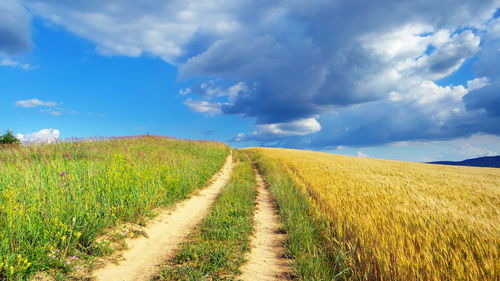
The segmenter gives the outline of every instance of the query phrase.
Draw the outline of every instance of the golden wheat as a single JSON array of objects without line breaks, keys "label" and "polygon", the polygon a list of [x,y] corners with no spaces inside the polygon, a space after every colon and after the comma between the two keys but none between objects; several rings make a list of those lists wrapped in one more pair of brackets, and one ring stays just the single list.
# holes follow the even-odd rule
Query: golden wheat
[{"label": "golden wheat", "polygon": [[500,170],[491,168],[457,167],[360,158],[315,152],[279,149],[259,149],[258,150],[265,157],[279,161],[290,172],[298,187],[308,192],[318,215],[324,217],[330,225],[330,232],[326,238],[333,247],[342,249],[352,271],[352,278],[360,280],[499,280],[500,204]]}]

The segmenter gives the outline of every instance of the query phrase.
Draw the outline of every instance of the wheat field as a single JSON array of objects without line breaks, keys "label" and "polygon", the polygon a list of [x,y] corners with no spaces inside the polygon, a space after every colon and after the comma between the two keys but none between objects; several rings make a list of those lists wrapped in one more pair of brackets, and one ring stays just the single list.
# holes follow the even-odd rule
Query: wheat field
[{"label": "wheat field", "polygon": [[324,234],[325,243],[337,253],[341,252],[350,269],[350,279],[361,280],[499,280],[500,208],[500,169],[488,168],[459,167],[370,159],[315,152],[284,149],[256,148],[256,152],[269,161],[278,161],[292,177],[297,187],[308,195],[314,209],[311,213],[325,220],[329,232]]}]

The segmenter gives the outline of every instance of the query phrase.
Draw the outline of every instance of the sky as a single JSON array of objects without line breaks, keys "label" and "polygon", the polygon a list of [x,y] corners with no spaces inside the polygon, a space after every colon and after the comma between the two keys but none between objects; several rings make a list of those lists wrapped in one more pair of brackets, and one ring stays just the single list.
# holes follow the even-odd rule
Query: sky
[{"label": "sky", "polygon": [[413,161],[455,160],[500,154],[500,0],[419,0],[415,1],[385,0],[376,1],[294,0],[253,1],[245,0],[146,0],[142,1],[120,0],[99,1],[95,0],[1,0],[0,8],[0,130],[11,129],[24,141],[148,134],[223,141],[234,147],[265,146],[315,150],[357,156]]}]

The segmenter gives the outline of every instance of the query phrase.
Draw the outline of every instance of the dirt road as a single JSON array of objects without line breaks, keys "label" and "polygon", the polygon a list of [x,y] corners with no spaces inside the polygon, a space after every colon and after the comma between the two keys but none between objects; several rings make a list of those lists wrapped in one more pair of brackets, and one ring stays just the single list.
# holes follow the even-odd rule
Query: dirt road
[{"label": "dirt road", "polygon": [[94,272],[93,276],[95,280],[110,281],[124,281],[149,280],[156,274],[159,269],[159,265],[166,260],[172,258],[179,245],[186,237],[201,221],[208,213],[217,196],[223,187],[228,183],[233,167],[232,155],[229,155],[222,169],[214,178],[210,185],[202,189],[199,193],[184,201],[177,204],[173,210],[163,212],[159,215],[146,226],[144,230],[147,237],[126,240],[128,248],[122,254],[122,258],[117,264],[113,263],[109,263]]}]

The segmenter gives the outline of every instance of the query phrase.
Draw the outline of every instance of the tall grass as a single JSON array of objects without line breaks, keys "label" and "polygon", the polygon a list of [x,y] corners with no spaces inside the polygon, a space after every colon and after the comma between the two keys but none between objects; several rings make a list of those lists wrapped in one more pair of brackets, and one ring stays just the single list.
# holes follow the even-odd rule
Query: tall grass
[{"label": "tall grass", "polygon": [[332,248],[346,253],[347,262],[352,272],[352,278],[358,280],[499,280],[500,204],[500,173],[498,169],[484,168],[440,166],[434,165],[358,158],[313,152],[276,149],[257,149],[266,158],[280,163],[293,178],[296,186],[306,191],[313,204],[313,211],[324,216],[330,227]]},{"label": "tall grass", "polygon": [[318,281],[327,280],[344,280],[349,276],[350,272],[348,266],[344,263],[343,256],[340,252],[329,251],[327,243],[329,241],[324,236],[325,226],[323,220],[313,210],[313,203],[305,191],[297,188],[292,177],[278,161],[265,157],[265,153],[255,153],[253,150],[248,153],[256,160],[273,195],[276,200],[284,227],[287,234],[287,239],[285,243],[286,256],[294,260],[293,266],[294,274],[298,280]]},{"label": "tall grass", "polygon": [[253,169],[246,156],[240,152],[235,152],[239,161],[233,172],[230,183],[223,189],[222,193],[215,203],[211,212],[199,227],[181,247],[175,258],[165,267],[161,274],[161,280],[190,280],[194,281],[207,280],[235,280],[236,276],[240,273],[239,268],[245,261],[244,254],[249,251],[250,237],[253,228],[252,219],[256,194],[256,183]]},{"label": "tall grass", "polygon": [[100,255],[101,248],[95,239],[104,233],[107,228],[126,221],[138,221],[151,215],[154,208],[169,205],[185,197],[195,189],[205,184],[222,165],[228,152],[228,147],[220,143],[183,141],[154,137],[143,137],[105,141],[56,144],[6,148],[0,149],[0,279],[15,280],[24,278],[35,272],[51,268],[69,270],[75,259],[91,255]]}]

